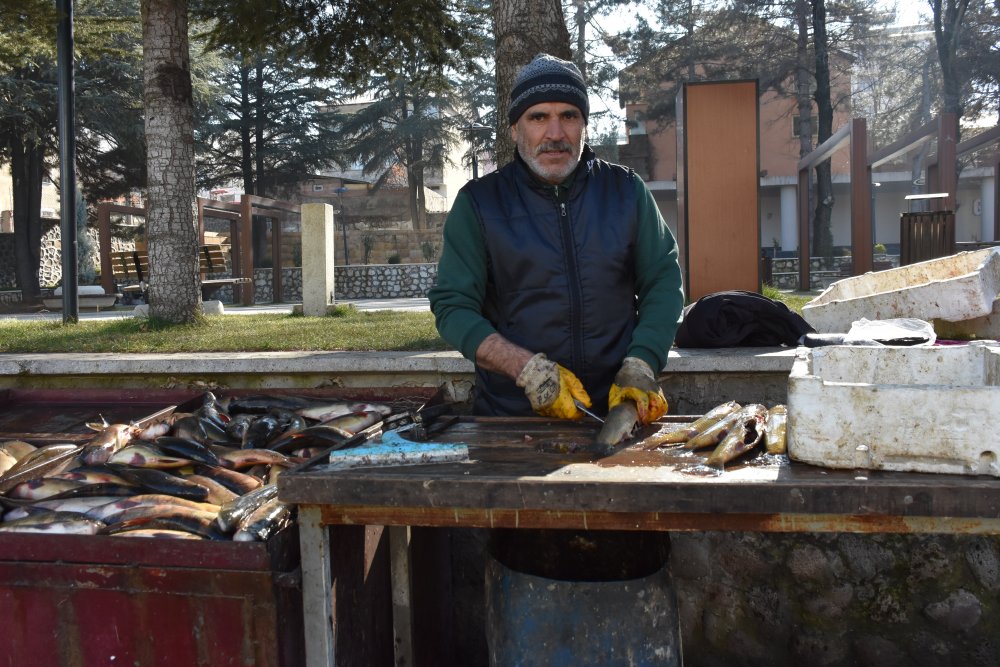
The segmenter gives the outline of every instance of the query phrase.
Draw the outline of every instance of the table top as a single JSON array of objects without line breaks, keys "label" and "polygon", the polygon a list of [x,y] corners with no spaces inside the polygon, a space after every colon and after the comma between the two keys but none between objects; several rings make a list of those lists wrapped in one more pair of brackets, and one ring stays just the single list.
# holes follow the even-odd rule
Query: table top
[{"label": "table top", "polygon": [[723,472],[703,465],[711,449],[692,452],[679,447],[644,450],[640,440],[658,431],[675,427],[677,423],[663,422],[650,426],[613,455],[599,459],[587,450],[597,428],[587,423],[530,418],[463,418],[434,440],[469,445],[469,460],[418,465],[399,465],[337,470],[318,459],[279,476],[279,495],[285,502],[322,506],[324,522],[335,524],[426,525],[431,526],[589,528],[599,529],[820,531],[853,532],[967,532],[1000,533],[1000,480],[992,477],[860,470],[836,470],[789,461],[788,457],[762,454],[729,464]]}]

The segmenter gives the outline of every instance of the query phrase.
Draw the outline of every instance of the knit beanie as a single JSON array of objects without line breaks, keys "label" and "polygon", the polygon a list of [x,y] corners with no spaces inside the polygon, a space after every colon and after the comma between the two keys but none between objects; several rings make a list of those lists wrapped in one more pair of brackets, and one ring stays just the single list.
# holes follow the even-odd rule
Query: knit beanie
[{"label": "knit beanie", "polygon": [[519,71],[515,79],[508,111],[508,120],[512,126],[528,108],[536,104],[548,102],[561,102],[571,104],[579,108],[586,125],[589,114],[589,101],[586,86],[580,71],[574,63],[541,53]]}]

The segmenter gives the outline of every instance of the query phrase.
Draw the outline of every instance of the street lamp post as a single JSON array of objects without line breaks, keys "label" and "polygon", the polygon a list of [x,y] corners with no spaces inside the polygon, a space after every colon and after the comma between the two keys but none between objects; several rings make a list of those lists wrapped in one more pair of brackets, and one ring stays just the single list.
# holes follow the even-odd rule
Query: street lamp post
[{"label": "street lamp post", "polygon": [[340,223],[341,223],[344,254],[344,261],[345,265],[349,264],[349,253],[346,226],[346,216],[344,211],[343,198],[343,194],[347,192],[349,189],[342,185],[334,190],[338,198],[339,211],[341,218]]},{"label": "street lamp post", "polygon": [[476,122],[474,122],[459,129],[468,133],[471,148],[471,154],[472,174],[473,180],[478,179],[478,135],[488,133],[493,130],[489,126]]}]

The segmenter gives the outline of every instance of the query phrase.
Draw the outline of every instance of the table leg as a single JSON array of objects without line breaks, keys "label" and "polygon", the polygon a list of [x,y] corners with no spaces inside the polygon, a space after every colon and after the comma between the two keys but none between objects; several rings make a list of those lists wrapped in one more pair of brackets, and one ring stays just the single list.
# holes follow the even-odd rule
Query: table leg
[{"label": "table leg", "polygon": [[321,524],[321,511],[319,506],[303,505],[298,508],[298,519],[301,557],[306,667],[332,667],[335,663],[334,636],[332,621],[332,582],[328,526]]},{"label": "table leg", "polygon": [[409,526],[390,526],[389,531],[391,582],[395,655],[395,665],[413,665],[411,583],[411,553],[410,549],[411,535]]}]

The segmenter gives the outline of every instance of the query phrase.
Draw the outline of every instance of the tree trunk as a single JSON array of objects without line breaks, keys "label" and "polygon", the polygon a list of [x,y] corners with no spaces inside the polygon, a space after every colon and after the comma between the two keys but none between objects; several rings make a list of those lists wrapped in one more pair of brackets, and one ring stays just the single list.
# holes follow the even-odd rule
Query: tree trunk
[{"label": "tree trunk", "polygon": [[[810,13],[809,0],[796,0],[794,8],[797,28],[796,45],[797,66],[796,71],[796,94],[798,107],[800,159],[809,154],[813,150],[812,137],[813,124],[812,117],[813,104],[810,92],[811,75],[809,45],[809,25]],[[807,179],[807,200],[809,204],[806,210],[813,211],[814,181],[811,169]],[[799,239],[799,245],[809,248],[809,239]]]},{"label": "tree trunk", "polygon": [[148,179],[147,235],[150,270],[149,293],[150,316],[175,323],[196,321],[202,313],[199,281],[198,240],[194,216],[195,174],[192,91],[188,35],[187,0],[142,0],[145,126]]},{"label": "tree trunk", "polygon": [[536,55],[543,52],[568,60],[572,58],[569,33],[565,23],[561,2],[557,0],[493,0],[494,31],[496,43],[497,117],[496,150],[497,164],[502,165],[513,159],[516,148],[510,136],[507,112],[510,100],[510,94],[517,71]]},{"label": "tree trunk", "polygon": [[[255,113],[253,114],[256,178],[255,190],[247,192],[263,197],[267,196],[265,166],[265,146],[264,129],[267,122],[267,116],[265,108],[264,75],[262,59],[258,55],[255,59]],[[268,218],[254,214],[252,218],[252,247],[254,266],[266,266],[265,261],[271,254],[271,249],[267,239],[268,225]],[[271,257],[271,267],[275,260]],[[276,220],[272,220],[272,224],[277,224]]]},{"label": "tree trunk", "polygon": [[13,223],[15,243],[17,285],[21,292],[22,303],[26,305],[36,305],[40,303],[40,292],[39,273],[41,253],[41,221],[40,214],[43,171],[43,157],[41,147],[33,143],[25,143],[20,136],[13,136],[11,143],[11,160]]},{"label": "tree trunk", "polygon": [[[816,87],[815,98],[817,106],[818,124],[817,145],[820,145],[832,136],[833,108],[831,98],[827,35],[825,23],[826,19],[825,0],[812,0],[814,45],[816,65]],[[831,219],[834,202],[831,163],[829,159],[816,166],[816,204],[814,221],[812,255],[819,257],[831,257],[833,245]]]},{"label": "tree trunk", "polygon": [[942,112],[951,112],[961,118],[963,110],[961,91],[963,84],[962,78],[958,70],[958,52],[961,34],[961,27],[970,0],[945,0],[942,8],[942,0],[931,0],[935,33],[935,39],[942,76]]},{"label": "tree trunk", "polygon": [[241,64],[239,69],[240,81],[240,105],[239,120],[241,151],[241,169],[244,193],[255,193],[253,159],[253,147],[251,134],[253,112],[250,100],[250,70],[246,64]]}]

